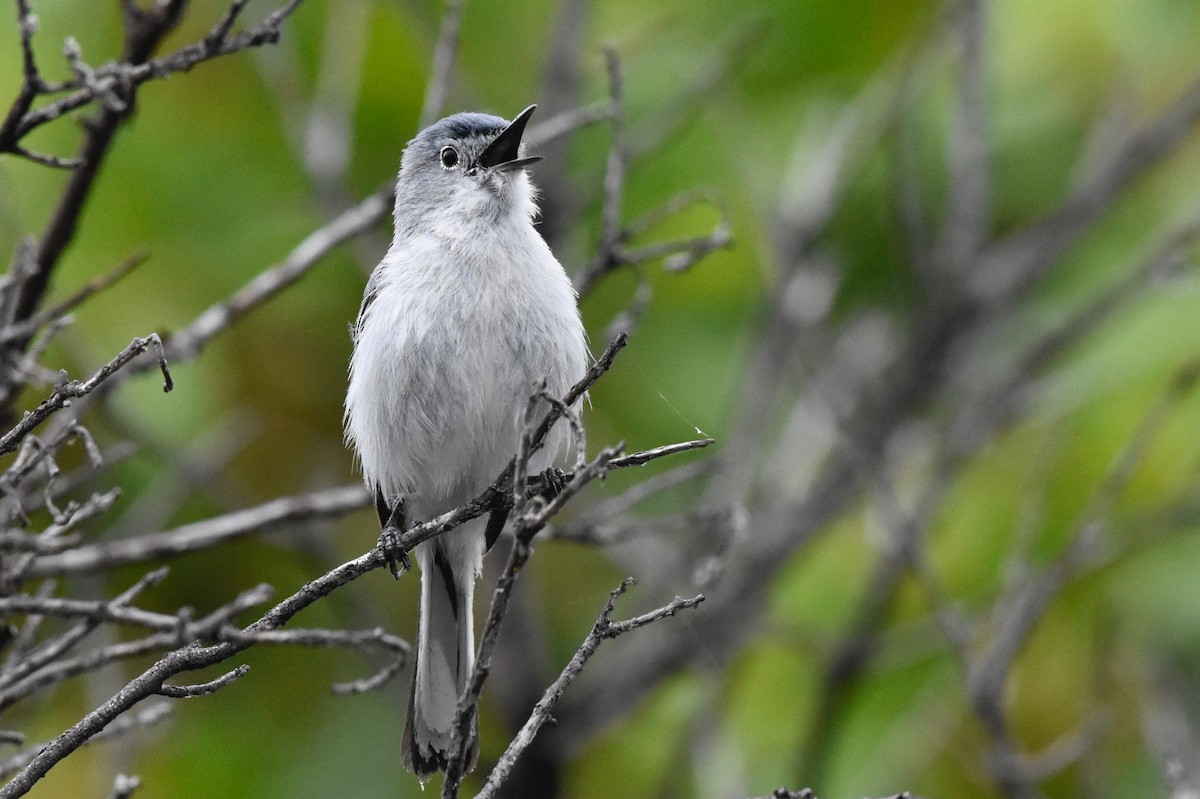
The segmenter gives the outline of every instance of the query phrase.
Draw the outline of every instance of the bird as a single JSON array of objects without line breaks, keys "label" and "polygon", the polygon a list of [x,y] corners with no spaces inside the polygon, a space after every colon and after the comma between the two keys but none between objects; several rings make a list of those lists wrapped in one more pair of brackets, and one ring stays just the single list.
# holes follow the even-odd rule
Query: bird
[{"label": "bird", "polygon": [[[394,234],[389,250],[369,277],[355,324],[344,418],[346,440],[355,452],[384,532],[438,516],[481,494],[517,453],[523,417],[538,388],[559,399],[584,375],[590,356],[576,293],[569,277],[535,226],[539,210],[527,167],[542,158],[523,154],[522,134],[537,105],[531,105],[510,121],[477,111],[453,114],[425,128],[405,146],[395,187]],[[422,780],[447,768],[457,702],[472,671],[474,654],[473,593],[484,555],[501,531],[508,511],[493,511],[413,548],[421,580],[415,667],[402,745],[402,762]],[[547,468],[570,447],[569,431],[558,423],[529,463],[529,474]],[[477,731],[469,732],[467,769],[477,758]]]}]

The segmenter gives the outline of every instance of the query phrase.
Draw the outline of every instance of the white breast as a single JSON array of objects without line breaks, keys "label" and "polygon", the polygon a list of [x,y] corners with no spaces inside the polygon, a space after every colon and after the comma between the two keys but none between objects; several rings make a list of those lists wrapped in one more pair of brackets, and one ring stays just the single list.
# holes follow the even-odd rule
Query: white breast
[{"label": "white breast", "polygon": [[425,517],[446,510],[479,493],[498,474],[516,450],[520,418],[537,381],[547,380],[550,392],[560,397],[586,370],[586,346],[573,290],[564,272],[528,220],[449,239],[434,234],[416,237],[394,246],[379,268],[375,295],[360,325],[352,361],[347,403],[347,435],[355,444],[366,479],[383,487],[386,496],[416,499]]}]

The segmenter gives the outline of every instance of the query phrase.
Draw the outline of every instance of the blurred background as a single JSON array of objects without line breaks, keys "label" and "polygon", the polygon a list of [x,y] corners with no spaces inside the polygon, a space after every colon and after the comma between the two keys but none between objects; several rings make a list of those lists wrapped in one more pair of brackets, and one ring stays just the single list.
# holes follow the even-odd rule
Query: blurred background
[{"label": "blurred background", "polygon": [[[514,779],[510,796],[745,797],[809,785],[822,797],[882,796],[905,790],[935,798],[1184,796],[1200,765],[1200,397],[1192,390],[1200,349],[1199,225],[1200,5],[1189,0],[787,1],[732,3],[517,0],[466,4],[445,111],[484,110],[508,117],[539,101],[537,121],[609,99],[605,44],[620,58],[628,168],[620,211],[633,247],[729,231],[733,242],[693,262],[655,259],[603,275],[581,303],[595,353],[618,327],[632,330],[630,345],[594,391],[585,419],[593,449],[623,439],[630,451],[709,434],[717,446],[593,485],[552,534],[607,542],[544,541],[526,570],[482,711],[482,770],[495,759],[590,628],[610,592],[626,574],[638,578],[618,617],[704,590],[706,605],[604,645]],[[118,136],[50,292],[58,298],[142,250],[146,264],[81,307],[41,361],[86,376],[140,335],[177,330],[287,255],[306,235],[394,178],[404,144],[416,132],[445,5],[421,0],[307,0],[287,22],[277,45],[215,60],[141,89],[136,114]],[[130,536],[357,479],[340,427],[350,336],[366,276],[391,237],[387,217],[211,342],[198,358],[173,365],[174,393],[148,375],[129,382],[86,422],[102,445],[135,440],[138,450],[99,479],[124,490],[94,535]],[[256,647],[240,658],[252,672],[212,697],[179,703],[161,724],[74,754],[33,790],[33,796],[102,796],[122,768],[143,778],[138,797],[418,796],[421,788],[398,762],[408,672],[374,693],[335,699],[328,685],[368,674],[379,664],[354,652]],[[210,609],[260,581],[283,594],[375,545],[379,526],[366,509],[332,522],[295,525],[173,561],[171,576],[145,598],[148,607]],[[543,231],[569,272],[578,274],[597,253],[612,125],[605,120],[547,144],[532,177],[542,189]],[[121,52],[118,4],[35,0],[38,56],[48,77],[67,78],[61,43],[72,35],[95,66]],[[386,628],[415,637],[416,581],[374,572],[304,612],[303,625]],[[0,253],[43,229],[66,180],[63,171],[0,157]],[[36,740],[51,737],[117,690],[144,660],[70,682],[0,719]],[[162,52],[202,39],[228,4],[194,0]],[[0,38],[0,99],[20,88],[21,52],[11,13]],[[80,127],[63,119],[32,134],[26,145],[66,156],[79,147]],[[133,567],[71,590],[112,596],[142,575]],[[658,490],[630,511],[612,506],[648,480]],[[276,7],[254,0],[247,21]]]}]

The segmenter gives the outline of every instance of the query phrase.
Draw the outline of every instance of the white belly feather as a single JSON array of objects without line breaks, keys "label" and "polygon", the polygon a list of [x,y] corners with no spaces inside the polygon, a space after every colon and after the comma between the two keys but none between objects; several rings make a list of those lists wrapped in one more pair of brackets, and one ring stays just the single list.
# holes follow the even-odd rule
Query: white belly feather
[{"label": "white belly feather", "polygon": [[[347,434],[355,444],[367,482],[381,486],[389,502],[403,496],[410,504],[410,520],[419,521],[445,511],[478,494],[492,481],[516,451],[521,416],[536,385],[545,379],[553,396],[561,396],[586,370],[586,346],[571,286],[542,239],[527,225],[513,240],[482,248],[478,242],[449,242],[431,235],[410,240],[390,251],[373,280],[375,295],[358,328],[347,399]],[[545,466],[563,441],[565,426],[560,426],[533,468]],[[519,252],[521,256],[501,263],[479,258],[481,252]]]}]

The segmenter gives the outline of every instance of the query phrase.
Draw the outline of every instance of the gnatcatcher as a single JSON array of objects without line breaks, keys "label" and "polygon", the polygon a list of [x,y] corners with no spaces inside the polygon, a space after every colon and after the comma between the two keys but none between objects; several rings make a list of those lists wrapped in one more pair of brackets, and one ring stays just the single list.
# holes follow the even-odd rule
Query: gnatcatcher
[{"label": "gnatcatcher", "polygon": [[[543,379],[550,395],[561,398],[586,371],[588,352],[575,292],[565,272],[532,223],[537,213],[533,188],[524,167],[541,158],[523,156],[520,138],[536,106],[530,106],[511,122],[480,113],[460,113],[437,122],[410,141],[404,152],[396,187],[394,239],[389,250],[368,281],[356,324],[345,413],[346,436],[355,448],[382,524],[427,521],[482,493],[514,456],[529,399]],[[474,657],[473,592],[485,552],[503,527],[505,513],[477,519],[414,548],[421,575],[420,610],[414,677],[402,747],[403,761],[421,779],[446,768],[457,701],[472,670]],[[559,424],[530,464],[530,470],[545,468],[566,443],[565,426]],[[477,746],[471,732],[469,765],[473,765]]]}]

